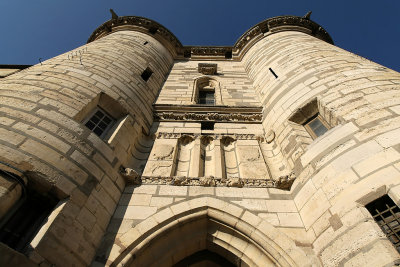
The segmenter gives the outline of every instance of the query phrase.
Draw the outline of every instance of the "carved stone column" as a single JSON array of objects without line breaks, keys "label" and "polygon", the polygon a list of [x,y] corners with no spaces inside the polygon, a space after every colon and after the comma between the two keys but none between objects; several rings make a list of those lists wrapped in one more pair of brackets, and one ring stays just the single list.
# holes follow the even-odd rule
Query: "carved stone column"
[{"label": "carved stone column", "polygon": [[216,139],[215,141],[214,139],[214,152],[215,162],[214,160],[215,166],[215,177],[221,178],[225,178],[225,169],[223,157],[221,147],[221,143],[220,139]]},{"label": "carved stone column", "polygon": [[200,169],[201,165],[200,166],[201,160],[200,156],[201,152],[201,142],[200,138],[197,138],[193,141],[195,142],[194,144],[193,153],[191,157],[191,167],[189,172],[189,176],[192,177],[198,177],[200,173]]}]

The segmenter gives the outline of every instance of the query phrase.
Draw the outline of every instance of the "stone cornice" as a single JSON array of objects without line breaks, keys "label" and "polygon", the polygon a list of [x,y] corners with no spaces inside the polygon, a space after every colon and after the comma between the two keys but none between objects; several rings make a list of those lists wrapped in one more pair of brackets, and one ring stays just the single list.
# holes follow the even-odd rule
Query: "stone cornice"
[{"label": "stone cornice", "polygon": [[132,30],[142,32],[148,34],[153,37],[159,41],[170,51],[173,56],[183,55],[183,47],[181,43],[173,33],[163,26],[155,21],[147,18],[135,16],[123,16],[116,19],[112,19],[104,23],[100,26],[92,33],[87,42],[88,43],[98,39],[110,33],[122,30]]},{"label": "stone cornice", "polygon": [[233,47],[235,54],[240,53],[246,45],[252,42],[257,38],[268,32],[274,33],[276,32],[292,30],[297,31],[302,31],[325,41],[329,43],[333,44],[333,41],[329,34],[326,31],[326,30],[312,20],[303,17],[291,16],[278,16],[263,21],[254,26],[244,33],[236,42]]},{"label": "stone cornice", "polygon": [[216,178],[211,176],[209,177],[181,177],[173,176],[175,177],[152,176],[141,176],[140,179],[135,182],[135,184],[142,184],[163,185],[186,186],[193,186],[216,187],[233,187],[268,188],[273,188],[285,190],[290,190],[293,183],[296,178],[294,174],[292,173],[288,175],[280,177],[277,179],[267,179],[245,178]]},{"label": "stone cornice", "polygon": [[132,30],[142,32],[152,36],[163,44],[171,53],[177,59],[208,60],[240,60],[249,48],[266,35],[284,31],[300,31],[325,41],[329,43],[333,44],[333,40],[324,28],[308,18],[293,16],[280,16],[271,18],[263,21],[254,26],[244,33],[236,42],[233,46],[183,46],[176,36],[160,24],[150,19],[134,16],[124,16],[109,20],[96,29],[88,39],[88,43],[98,39],[113,32],[124,30]]},{"label": "stone cornice", "polygon": [[193,60],[206,60],[211,59],[224,60],[228,60],[232,59],[232,47],[228,46],[186,46],[182,49],[184,49],[184,58],[189,58]]},{"label": "stone cornice", "polygon": [[166,105],[158,105],[154,105],[154,115],[156,120],[161,121],[190,121],[194,122],[199,121],[228,122],[258,123],[261,123],[262,119],[262,107],[229,107],[225,106],[191,105],[186,106]]},{"label": "stone cornice", "polygon": [[204,135],[200,134],[182,133],[157,132],[155,135],[155,138],[160,139],[178,139],[183,136],[189,136],[193,138],[193,139],[205,137],[210,137],[215,140],[219,140],[224,138],[229,137],[235,140],[258,140],[261,142],[263,142],[267,140],[265,136],[252,134],[210,134]]},{"label": "stone cornice", "polygon": [[247,122],[256,123],[262,123],[262,114],[252,114],[230,113],[226,114],[216,113],[184,113],[164,112],[160,112],[155,114],[155,119],[159,121],[179,121],[192,122],[201,121],[224,122],[238,122],[249,123]]}]

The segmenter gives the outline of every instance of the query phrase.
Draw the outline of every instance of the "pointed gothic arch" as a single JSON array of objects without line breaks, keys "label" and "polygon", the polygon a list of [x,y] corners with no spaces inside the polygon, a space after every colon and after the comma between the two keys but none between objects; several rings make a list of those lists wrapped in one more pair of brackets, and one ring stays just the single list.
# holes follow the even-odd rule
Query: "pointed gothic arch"
[{"label": "pointed gothic arch", "polygon": [[311,265],[312,261],[291,239],[263,219],[242,208],[219,199],[208,197],[199,197],[170,206],[149,217],[120,237],[117,243],[121,248],[120,253],[113,261],[112,266],[171,266],[192,255],[199,251],[208,250],[221,256],[237,266],[296,266],[306,266]]}]

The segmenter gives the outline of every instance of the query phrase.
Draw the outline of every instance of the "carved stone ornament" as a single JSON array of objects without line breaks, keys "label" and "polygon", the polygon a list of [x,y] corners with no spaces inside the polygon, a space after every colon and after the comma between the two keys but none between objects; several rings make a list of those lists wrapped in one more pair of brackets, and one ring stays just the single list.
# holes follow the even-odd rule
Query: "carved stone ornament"
[{"label": "carved stone ornament", "polygon": [[244,181],[242,179],[238,178],[232,178],[228,179],[228,180],[226,184],[229,187],[238,187],[240,188],[244,186]]},{"label": "carved stone ornament", "polygon": [[193,56],[224,56],[225,58],[226,53],[232,52],[232,47],[209,47],[206,46],[202,47],[190,47],[192,57]]},{"label": "carved stone ornament", "polygon": [[201,186],[212,187],[216,186],[216,182],[214,176],[209,176],[207,177],[201,177],[199,178],[199,182]]},{"label": "carved stone ornament", "polygon": [[253,39],[257,36],[261,34],[262,34],[262,32],[259,26],[255,26],[249,30],[244,34],[240,38],[236,43],[234,47],[239,50],[243,48],[249,41]]},{"label": "carved stone ornament", "polygon": [[120,171],[121,175],[125,178],[127,184],[130,184],[139,185],[142,183],[141,180],[141,176],[134,170],[130,168],[122,168]]},{"label": "carved stone ornament", "polygon": [[[234,140],[264,140],[264,137],[259,135],[249,134],[208,134],[210,135],[206,135],[214,140],[219,140],[227,138],[230,138]],[[158,139],[178,139],[182,137],[183,136],[189,136],[193,138],[194,139],[199,138],[203,135],[197,134],[176,133],[163,132],[159,132],[154,135]]]},{"label": "carved stone ornament", "polygon": [[141,17],[135,16],[122,16],[115,18],[115,17],[99,26],[91,35],[86,43],[89,43],[95,40],[104,36],[109,33],[122,27],[126,29],[127,26],[131,26],[132,30],[146,32],[156,37],[162,43],[168,44],[167,46],[172,48],[171,53],[175,54],[183,54],[183,46],[173,33],[160,24],[153,20]]},{"label": "carved stone ornament", "polygon": [[289,175],[280,177],[277,181],[277,188],[288,190],[290,190],[291,187],[296,177],[295,177],[294,173],[290,173]]},{"label": "carved stone ornament", "polygon": [[164,112],[155,113],[155,119],[161,121],[204,121],[227,122],[262,122],[262,114],[254,113],[256,114],[232,113],[186,113]]},{"label": "carved stone ornament", "polygon": [[275,132],[272,130],[271,130],[266,134],[265,139],[265,140],[267,143],[271,143],[275,138]]},{"label": "carved stone ornament", "polygon": [[122,29],[126,30],[129,29],[147,33],[153,36],[167,47],[171,53],[180,57],[189,58],[193,57],[202,58],[206,57],[211,58],[226,59],[230,60],[234,55],[236,57],[242,53],[247,44],[258,38],[262,38],[266,32],[276,32],[288,30],[284,27],[301,28],[307,29],[309,34],[327,42],[333,44],[333,41],[329,34],[319,25],[307,17],[287,16],[281,16],[275,17],[265,20],[254,26],[244,33],[236,42],[233,46],[226,46],[222,47],[214,46],[183,46],[176,36],[163,26],[155,21],[146,18],[134,16],[118,16],[113,14],[112,19],[104,23],[100,26],[92,33],[87,42],[89,43],[110,33]]},{"label": "carved stone ornament", "polygon": [[217,64],[207,63],[199,63],[198,66],[198,72],[207,75],[213,75],[217,73]]},{"label": "carved stone ornament", "polygon": [[179,177],[173,177],[172,184],[173,185],[181,186],[185,185],[189,185],[190,182],[188,178],[187,177],[183,177],[181,176]]},{"label": "carved stone ornament", "polygon": [[162,145],[158,145],[157,150],[154,151],[151,156],[155,159],[158,160],[171,160],[173,156],[174,148],[173,146],[164,144],[160,144]]},{"label": "carved stone ornament", "polygon": [[164,185],[185,186],[194,186],[217,187],[237,187],[260,188],[275,188],[285,190],[289,190],[295,179],[295,175],[292,173],[288,175],[280,177],[277,180],[273,179],[240,178],[218,178],[210,176],[208,177],[186,177],[178,176],[180,177],[154,176],[142,176],[142,184]]},{"label": "carved stone ornament", "polygon": [[256,25],[251,28],[241,36],[233,46],[234,50],[238,51],[238,52],[252,40],[261,35],[269,31],[278,31],[277,27],[284,26],[293,26],[302,27],[310,30],[312,35],[317,37],[329,43],[333,44],[333,41],[329,34],[319,25],[313,21],[308,18],[301,17],[295,16],[278,16],[263,21]]}]

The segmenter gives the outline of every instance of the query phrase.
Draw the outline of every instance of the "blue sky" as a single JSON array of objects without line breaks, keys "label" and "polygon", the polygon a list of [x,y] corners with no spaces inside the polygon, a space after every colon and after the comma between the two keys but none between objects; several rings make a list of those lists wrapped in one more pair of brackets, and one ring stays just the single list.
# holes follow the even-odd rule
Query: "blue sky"
[{"label": "blue sky", "polygon": [[400,24],[398,20],[400,12],[400,0],[363,1],[355,0],[338,0],[334,1],[320,0],[266,1],[244,0],[240,1],[212,0],[195,1],[191,0],[140,0],[117,0],[113,1],[97,0],[71,0],[67,1],[37,0],[0,0],[0,5],[2,32],[0,36],[0,64],[37,64],[40,57],[44,60],[70,50],[84,44],[92,32],[101,24],[111,18],[108,8],[113,8],[119,16],[132,15],[147,17],[161,23],[177,36],[183,45],[233,45],[240,35],[257,23],[271,17],[282,15],[295,15],[302,16],[310,10],[314,12],[310,18],[325,28],[331,35],[336,45],[400,72]]}]

